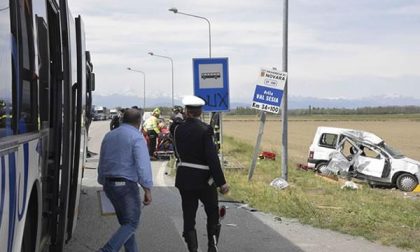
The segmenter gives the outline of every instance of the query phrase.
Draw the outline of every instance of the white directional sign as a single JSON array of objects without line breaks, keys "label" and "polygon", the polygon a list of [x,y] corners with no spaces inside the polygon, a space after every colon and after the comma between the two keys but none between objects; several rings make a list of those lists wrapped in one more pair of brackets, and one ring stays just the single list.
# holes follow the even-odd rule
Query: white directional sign
[{"label": "white directional sign", "polygon": [[287,73],[274,70],[266,68],[262,68],[260,74],[257,85],[255,90],[252,104],[252,108],[269,112],[274,113],[279,113],[282,99],[285,82],[287,77]]}]

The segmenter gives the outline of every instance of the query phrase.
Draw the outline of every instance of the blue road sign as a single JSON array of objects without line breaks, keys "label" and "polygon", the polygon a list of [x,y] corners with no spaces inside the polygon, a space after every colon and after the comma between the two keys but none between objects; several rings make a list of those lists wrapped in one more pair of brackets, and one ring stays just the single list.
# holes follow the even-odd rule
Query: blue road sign
[{"label": "blue road sign", "polygon": [[230,108],[229,91],[228,58],[197,58],[193,60],[194,94],[203,99],[206,103],[202,110],[206,112],[218,112],[229,111]]},{"label": "blue road sign", "polygon": [[255,90],[252,105],[253,108],[273,113],[279,113],[283,94],[284,85],[287,77],[287,73],[280,72],[275,70],[265,69],[261,69],[260,76],[258,83]]},{"label": "blue road sign", "polygon": [[252,107],[262,110],[275,113],[278,113],[281,105],[281,99],[283,94],[283,90],[275,89],[263,86],[257,85],[255,90]]}]

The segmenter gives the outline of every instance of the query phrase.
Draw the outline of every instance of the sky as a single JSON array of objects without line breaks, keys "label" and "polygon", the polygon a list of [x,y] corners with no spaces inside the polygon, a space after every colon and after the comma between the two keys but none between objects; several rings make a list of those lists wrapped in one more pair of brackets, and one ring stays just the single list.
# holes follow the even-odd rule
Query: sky
[{"label": "sky", "polygon": [[[131,95],[143,97],[143,74],[127,71],[128,67],[146,72],[146,97],[171,97],[171,62],[167,59],[150,56],[148,52],[171,57],[174,63],[174,87],[175,99],[193,93],[193,81],[192,58],[208,58],[209,48],[209,29],[205,20],[172,13],[167,10],[175,6],[179,11],[209,18],[211,25],[212,57],[227,57],[229,61],[229,85],[231,102],[251,102],[261,67],[275,67],[282,70],[283,29],[283,0],[240,1],[236,0],[159,0],[149,1],[127,0],[68,0],[74,16],[79,14],[84,18],[87,44],[87,49],[91,51],[96,75],[96,95]],[[373,96],[407,96],[420,99],[420,0],[315,0],[290,0],[289,4],[288,75],[288,95],[298,97],[339,98],[354,99]]]}]

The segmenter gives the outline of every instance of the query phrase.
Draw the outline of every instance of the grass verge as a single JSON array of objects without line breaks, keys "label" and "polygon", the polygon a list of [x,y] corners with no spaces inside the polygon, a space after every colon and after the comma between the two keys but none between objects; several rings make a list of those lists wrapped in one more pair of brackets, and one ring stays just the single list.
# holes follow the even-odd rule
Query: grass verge
[{"label": "grass verge", "polygon": [[[414,250],[420,252],[420,199],[405,198],[401,192],[393,190],[375,189],[364,186],[358,191],[340,189],[341,184],[331,183],[315,175],[311,172],[289,168],[289,188],[280,191],[268,185],[275,178],[280,176],[280,162],[278,157],[277,161],[259,160],[252,181],[248,183],[248,169],[240,170],[226,170],[225,174],[231,187],[230,197],[236,200],[245,201],[251,206],[265,212],[269,212],[279,216],[298,219],[302,223],[321,228],[325,228],[357,236],[361,236],[372,241],[377,241],[385,245],[394,245],[401,248]],[[253,151],[253,146],[224,135],[224,154],[241,161],[245,167],[249,167]]]}]

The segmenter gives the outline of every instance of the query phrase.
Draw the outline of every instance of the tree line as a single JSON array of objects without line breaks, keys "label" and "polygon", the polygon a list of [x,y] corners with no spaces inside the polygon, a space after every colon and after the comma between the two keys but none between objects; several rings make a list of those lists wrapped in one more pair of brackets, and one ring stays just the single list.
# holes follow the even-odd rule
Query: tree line
[{"label": "tree line", "polygon": [[[292,109],[288,110],[288,115],[294,115],[298,116],[302,115],[358,115],[381,114],[415,114],[420,113],[420,106],[386,106],[372,107],[348,108],[331,108],[315,107],[309,106],[305,109]],[[249,107],[238,107],[235,109],[233,109],[226,114],[233,115],[258,115],[259,111]]]}]

